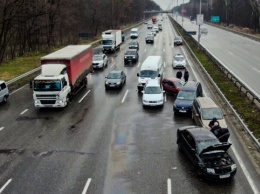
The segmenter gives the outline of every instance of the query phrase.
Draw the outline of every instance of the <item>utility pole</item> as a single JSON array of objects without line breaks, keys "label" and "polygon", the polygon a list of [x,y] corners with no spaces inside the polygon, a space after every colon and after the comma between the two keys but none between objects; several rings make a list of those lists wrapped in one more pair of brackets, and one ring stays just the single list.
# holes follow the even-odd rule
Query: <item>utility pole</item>
[{"label": "utility pole", "polygon": [[184,0],[183,0],[182,9],[181,8],[182,16],[182,30],[184,30],[183,27],[183,17],[184,5]]},{"label": "utility pole", "polygon": [[[200,22],[198,17],[197,19],[198,24],[199,22],[198,35],[198,48],[200,52],[200,39],[201,35],[200,28]],[[199,18],[201,14],[201,0],[200,0],[199,13]]]}]

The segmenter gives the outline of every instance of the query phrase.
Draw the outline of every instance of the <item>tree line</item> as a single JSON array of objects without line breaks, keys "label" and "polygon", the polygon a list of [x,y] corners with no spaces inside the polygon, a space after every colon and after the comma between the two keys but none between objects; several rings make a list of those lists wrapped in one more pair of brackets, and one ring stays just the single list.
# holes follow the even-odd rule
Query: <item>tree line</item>
[{"label": "tree line", "polygon": [[51,47],[56,46],[79,43],[79,33],[84,33],[90,36],[94,36],[105,30],[109,29],[118,28],[119,26],[140,21],[143,17],[143,10],[160,10],[159,6],[151,0],[0,0],[0,64],[7,59],[12,59],[18,56],[23,56],[25,53],[47,49]]},{"label": "tree line", "polygon": [[228,27],[230,24],[242,27],[253,29],[256,33],[260,33],[260,0],[195,0],[191,0],[187,3],[178,6],[173,9],[174,12],[178,11],[181,14],[181,10],[186,10],[183,16],[192,16],[196,18],[196,16],[199,12],[200,8],[200,1],[201,1],[201,12],[204,16],[204,20],[210,21],[211,16],[220,16],[220,22],[225,23]]}]

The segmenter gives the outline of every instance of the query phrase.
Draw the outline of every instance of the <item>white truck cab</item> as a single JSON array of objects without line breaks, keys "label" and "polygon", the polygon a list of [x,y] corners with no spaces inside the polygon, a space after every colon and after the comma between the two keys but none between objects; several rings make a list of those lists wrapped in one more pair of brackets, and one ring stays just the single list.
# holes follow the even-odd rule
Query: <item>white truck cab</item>
[{"label": "white truck cab", "polygon": [[130,32],[130,37],[133,38],[138,38],[139,34],[138,28],[132,28]]}]

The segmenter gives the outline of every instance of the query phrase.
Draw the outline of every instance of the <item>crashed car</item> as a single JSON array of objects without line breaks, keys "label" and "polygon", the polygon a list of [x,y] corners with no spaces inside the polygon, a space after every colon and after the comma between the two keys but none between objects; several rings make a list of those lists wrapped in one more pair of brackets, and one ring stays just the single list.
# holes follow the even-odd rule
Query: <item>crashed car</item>
[{"label": "crashed car", "polygon": [[224,180],[233,178],[236,173],[237,169],[236,165],[232,157],[228,154],[227,150],[233,145],[227,142],[221,143],[215,135],[206,128],[197,126],[185,126],[177,129],[177,142],[179,151],[184,153],[192,163],[195,166],[198,176],[210,180]]}]

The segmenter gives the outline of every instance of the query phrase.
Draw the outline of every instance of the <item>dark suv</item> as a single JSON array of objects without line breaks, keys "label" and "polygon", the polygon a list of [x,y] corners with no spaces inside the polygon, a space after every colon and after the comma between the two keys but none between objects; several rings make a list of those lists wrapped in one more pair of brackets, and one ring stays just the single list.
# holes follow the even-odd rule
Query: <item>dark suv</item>
[{"label": "dark suv", "polygon": [[203,92],[202,87],[200,82],[193,81],[189,81],[185,83],[185,84],[180,90],[175,101],[173,105],[173,109],[174,113],[178,114],[179,113],[191,114],[191,110],[193,105],[193,101],[198,97],[202,97],[203,96]]},{"label": "dark suv", "polygon": [[135,49],[129,49],[129,51],[128,49],[124,55],[124,63],[127,64],[129,62],[135,62],[135,63],[137,62],[139,58],[138,51]]},{"label": "dark suv", "polygon": [[134,40],[130,42],[129,45],[129,49],[134,49],[139,50],[139,45],[138,41]]}]

